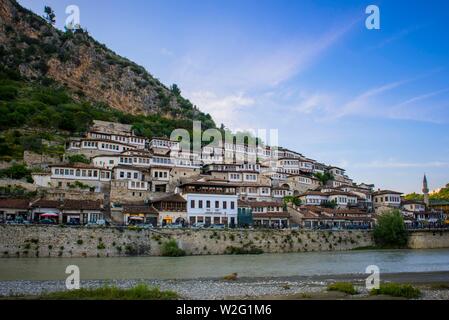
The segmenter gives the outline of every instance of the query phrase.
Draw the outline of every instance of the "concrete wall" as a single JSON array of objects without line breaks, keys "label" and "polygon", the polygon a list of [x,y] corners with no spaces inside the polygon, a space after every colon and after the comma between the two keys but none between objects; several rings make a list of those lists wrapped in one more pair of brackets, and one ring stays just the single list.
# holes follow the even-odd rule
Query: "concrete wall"
[{"label": "concrete wall", "polygon": [[226,249],[231,246],[237,248],[259,248],[266,252],[274,253],[339,250],[345,250],[372,245],[371,233],[366,231],[302,231],[286,230],[260,231],[238,230],[166,230],[162,231],[140,230],[134,230],[111,228],[66,227],[54,226],[28,226],[0,225],[0,257],[81,257],[143,255],[158,256],[161,252],[161,245],[170,238],[175,239],[180,247],[189,255],[222,254],[226,253]]},{"label": "concrete wall", "polygon": [[413,249],[419,249],[442,248],[449,248],[449,229],[444,231],[420,231],[412,232],[409,238],[408,246]]}]

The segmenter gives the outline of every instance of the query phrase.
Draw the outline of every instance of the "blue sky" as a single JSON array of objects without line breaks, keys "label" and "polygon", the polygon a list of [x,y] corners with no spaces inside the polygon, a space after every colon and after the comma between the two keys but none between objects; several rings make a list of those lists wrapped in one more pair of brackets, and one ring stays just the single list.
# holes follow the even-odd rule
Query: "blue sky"
[{"label": "blue sky", "polygon": [[[18,0],[21,4],[41,14],[45,5],[50,5],[55,10],[58,28],[64,26],[66,5],[79,5],[81,23],[94,37],[118,53],[142,65],[165,84],[177,83],[185,96],[204,111],[211,113],[217,123],[223,123],[231,129],[279,129],[279,143],[324,163],[343,166],[355,181],[373,183],[380,188],[387,188],[405,192],[420,191],[423,173],[427,174],[431,190],[449,183],[449,29],[449,1],[339,1],[311,0],[307,1],[251,0],[150,0],[121,1],[53,0]],[[370,3],[380,7],[380,30],[365,29],[365,9]]]}]

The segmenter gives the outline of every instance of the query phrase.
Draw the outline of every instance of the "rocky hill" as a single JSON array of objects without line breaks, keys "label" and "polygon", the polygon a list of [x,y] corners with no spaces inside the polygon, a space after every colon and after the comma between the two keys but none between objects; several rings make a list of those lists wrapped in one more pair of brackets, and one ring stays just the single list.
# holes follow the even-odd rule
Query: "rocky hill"
[{"label": "rocky hill", "polygon": [[128,113],[150,115],[156,114],[172,119],[197,119],[203,121],[204,127],[215,127],[214,123],[210,116],[201,112],[186,99],[182,97],[177,87],[168,88],[150,74],[142,67],[117,54],[98,42],[82,29],[75,31],[62,31],[55,28],[43,18],[22,7],[14,0],[0,0],[0,65],[5,69],[17,71],[25,79],[45,84],[50,81],[54,81],[68,89],[74,99],[86,99],[93,102],[101,102],[112,108]]}]

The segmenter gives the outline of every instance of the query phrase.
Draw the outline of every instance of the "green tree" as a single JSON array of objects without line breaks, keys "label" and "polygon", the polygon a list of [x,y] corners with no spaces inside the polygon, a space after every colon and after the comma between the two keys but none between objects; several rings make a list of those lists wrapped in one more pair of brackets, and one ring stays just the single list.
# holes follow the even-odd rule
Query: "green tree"
[{"label": "green tree", "polygon": [[329,172],[322,173],[318,172],[316,172],[313,176],[319,180],[321,185],[323,186],[327,184],[327,182],[334,179],[334,176]]},{"label": "green tree", "polygon": [[390,248],[402,248],[407,245],[408,237],[408,233],[405,227],[404,221],[401,213],[398,209],[394,209],[386,212],[380,215],[378,219],[373,233],[376,244],[381,247]]},{"label": "green tree", "polygon": [[335,208],[337,207],[337,203],[335,199],[334,200],[326,202],[325,202],[321,205],[326,208],[336,209]]},{"label": "green tree", "polygon": [[422,194],[418,194],[414,192],[410,194],[408,194],[403,198],[406,200],[419,201],[417,200],[421,201],[423,200],[423,196]]},{"label": "green tree", "polygon": [[29,182],[33,182],[33,180],[31,176],[31,170],[28,169],[25,165],[21,164],[14,164],[14,165],[8,168],[1,170],[0,171],[0,177],[6,178],[15,179],[19,180],[24,178]]},{"label": "green tree", "polygon": [[180,96],[181,95],[181,91],[177,84],[172,84],[172,86],[170,88],[171,92],[176,96]]},{"label": "green tree", "polygon": [[56,21],[55,19],[56,17],[54,12],[52,8],[48,6],[45,6],[44,8],[45,18],[47,21],[49,23],[53,25],[54,25]]},{"label": "green tree", "polygon": [[298,198],[294,196],[285,196],[283,199],[284,204],[287,205],[288,203],[292,203],[293,205],[300,206],[302,203],[301,199]]},{"label": "green tree", "polygon": [[73,164],[74,163],[84,163],[89,164],[90,162],[90,161],[85,155],[81,154],[75,154],[68,156],[68,158],[69,162]]}]

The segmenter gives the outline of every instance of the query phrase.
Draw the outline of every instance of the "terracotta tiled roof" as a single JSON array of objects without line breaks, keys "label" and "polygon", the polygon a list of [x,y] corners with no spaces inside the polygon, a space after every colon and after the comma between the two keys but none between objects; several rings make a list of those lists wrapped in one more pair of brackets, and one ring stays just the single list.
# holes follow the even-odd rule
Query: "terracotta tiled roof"
[{"label": "terracotta tiled roof", "polygon": [[66,210],[101,210],[103,209],[103,205],[102,201],[82,200],[64,200],[62,204],[63,204],[63,209]]},{"label": "terracotta tiled roof", "polygon": [[152,201],[152,203],[163,202],[177,202],[186,203],[187,201],[179,194],[172,194]]},{"label": "terracotta tiled roof", "polygon": [[60,201],[54,200],[50,200],[40,199],[32,203],[31,207],[36,208],[60,208],[60,207],[62,203]]},{"label": "terracotta tiled roof", "polygon": [[126,214],[158,214],[158,212],[153,206],[145,205],[124,205],[123,208],[123,213]]},{"label": "terracotta tiled roof", "polygon": [[29,207],[29,200],[25,199],[14,199],[8,198],[10,199],[0,199],[0,208],[19,209],[28,209]]}]

